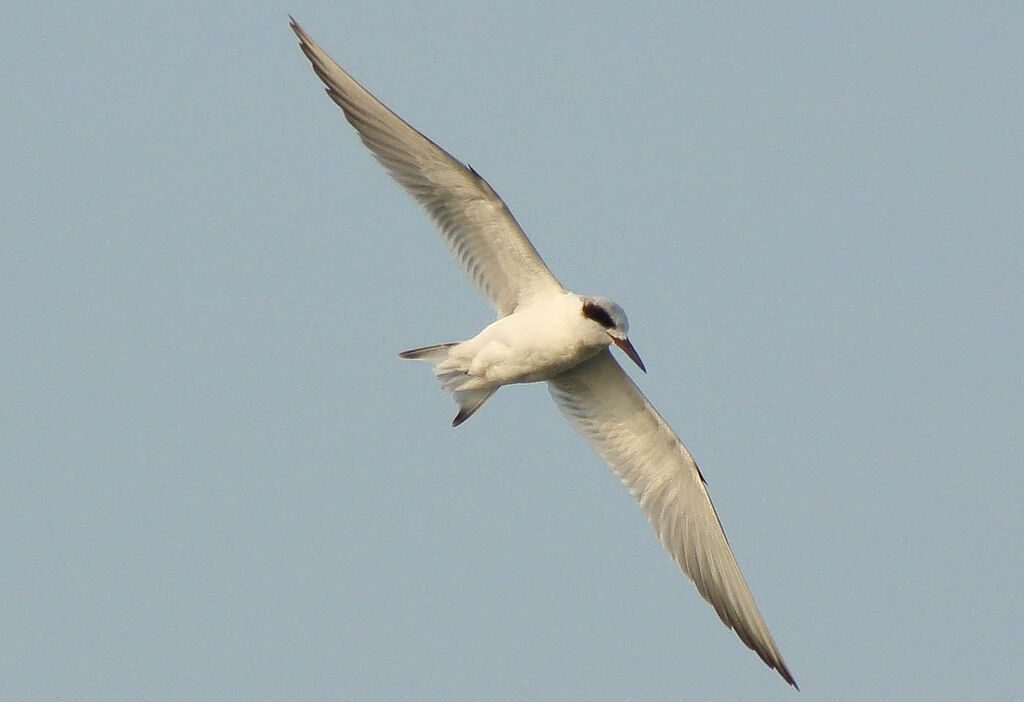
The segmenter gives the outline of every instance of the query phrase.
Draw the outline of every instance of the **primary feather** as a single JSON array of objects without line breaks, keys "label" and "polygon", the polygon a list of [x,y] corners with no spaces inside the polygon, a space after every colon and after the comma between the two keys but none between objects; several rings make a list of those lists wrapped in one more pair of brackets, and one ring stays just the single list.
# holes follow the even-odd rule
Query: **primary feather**
[{"label": "primary feather", "polygon": [[534,297],[563,292],[562,287],[527,238],[504,202],[481,176],[457,160],[394,113],[357,82],[309,37],[293,19],[291,26],[300,40],[300,46],[325,86],[329,96],[342,110],[365,144],[396,181],[424,207],[449,249],[478,291],[502,315],[511,314],[518,306]]}]

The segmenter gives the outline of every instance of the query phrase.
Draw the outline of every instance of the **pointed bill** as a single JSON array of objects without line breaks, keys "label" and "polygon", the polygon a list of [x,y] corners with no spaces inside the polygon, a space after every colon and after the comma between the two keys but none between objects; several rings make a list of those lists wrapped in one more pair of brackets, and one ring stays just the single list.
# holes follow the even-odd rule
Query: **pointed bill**
[{"label": "pointed bill", "polygon": [[642,371],[646,373],[646,369],[638,353],[628,338],[618,338],[612,337],[613,341]]}]

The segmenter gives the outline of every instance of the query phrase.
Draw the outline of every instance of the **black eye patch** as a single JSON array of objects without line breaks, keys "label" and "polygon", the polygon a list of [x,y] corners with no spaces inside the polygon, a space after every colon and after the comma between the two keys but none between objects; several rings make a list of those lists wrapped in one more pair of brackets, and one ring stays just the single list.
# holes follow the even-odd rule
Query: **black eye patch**
[{"label": "black eye patch", "polygon": [[607,329],[616,326],[608,312],[602,307],[595,303],[587,300],[583,305],[583,315],[587,318],[591,319]]}]

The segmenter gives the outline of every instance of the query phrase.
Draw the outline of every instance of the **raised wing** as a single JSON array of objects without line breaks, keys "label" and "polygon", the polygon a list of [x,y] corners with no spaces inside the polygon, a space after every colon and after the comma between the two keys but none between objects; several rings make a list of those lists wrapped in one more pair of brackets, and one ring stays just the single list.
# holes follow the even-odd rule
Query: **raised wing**
[{"label": "raised wing", "polygon": [[484,179],[404,121],[358,83],[312,40],[292,18],[291,27],[300,40],[300,47],[325,85],[327,94],[338,104],[365,144],[395,180],[425,208],[449,249],[482,296],[502,315],[509,315],[520,304],[532,298],[562,293],[563,288],[545,264],[502,200]]},{"label": "raised wing", "polygon": [[613,470],[639,502],[661,542],[727,626],[735,630],[741,640],[792,685],[796,685],[756,605],[731,550],[696,463],[678,437],[612,357],[607,349],[549,381],[549,390],[565,416]]}]

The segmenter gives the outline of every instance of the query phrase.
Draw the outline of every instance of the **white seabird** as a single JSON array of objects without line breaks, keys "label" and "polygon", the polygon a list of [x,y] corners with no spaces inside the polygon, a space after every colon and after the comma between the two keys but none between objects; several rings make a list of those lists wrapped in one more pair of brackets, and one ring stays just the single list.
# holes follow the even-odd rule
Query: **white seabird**
[{"label": "white seabird", "polygon": [[456,259],[483,297],[496,308],[499,318],[470,340],[411,349],[400,356],[434,363],[437,377],[460,406],[453,425],[464,422],[503,384],[544,381],[565,417],[606,462],[640,503],[660,541],[728,627],[791,685],[796,686],[741,573],[707,491],[704,478],[685,446],[618,364],[607,347],[614,343],[643,370],[644,366],[628,338],[628,323],[623,309],[608,299],[578,295],[565,289],[551,273],[502,200],[483,178],[417,131],[367,91],[325,53],[292,18],[291,25],[315,71],[367,147],[393,178],[423,206]]}]

